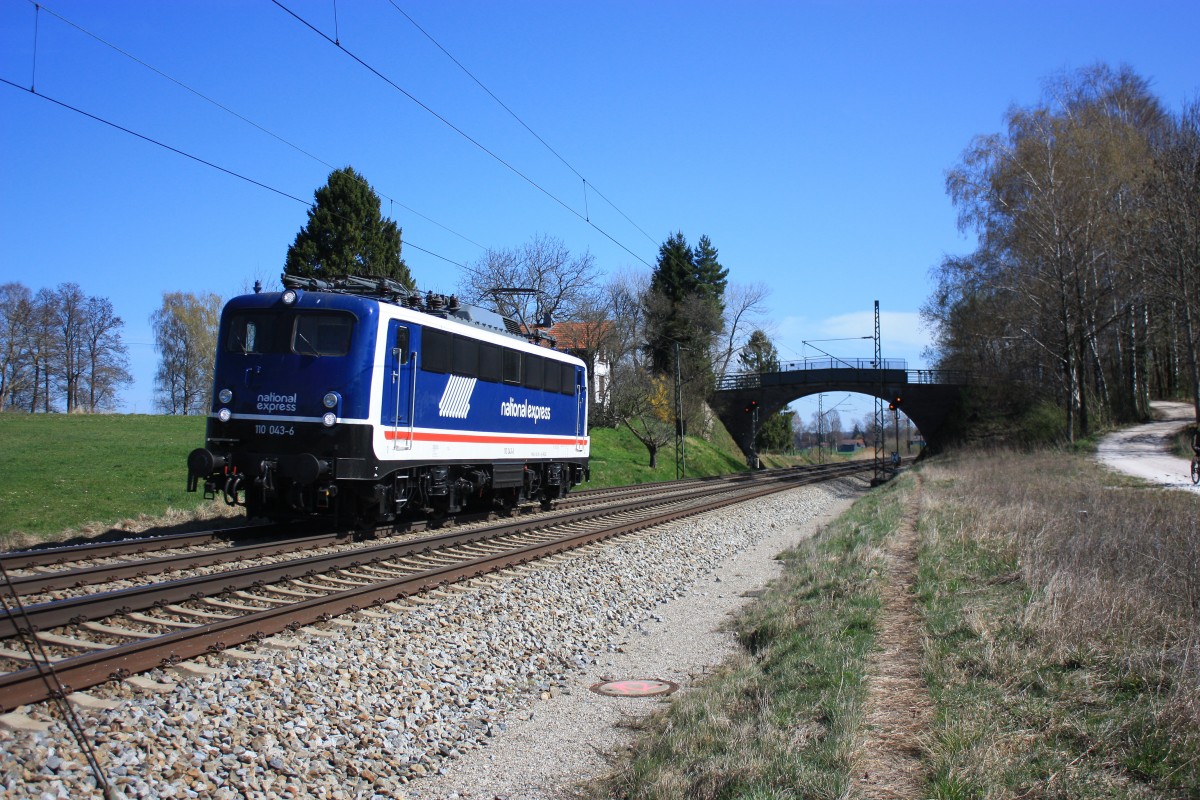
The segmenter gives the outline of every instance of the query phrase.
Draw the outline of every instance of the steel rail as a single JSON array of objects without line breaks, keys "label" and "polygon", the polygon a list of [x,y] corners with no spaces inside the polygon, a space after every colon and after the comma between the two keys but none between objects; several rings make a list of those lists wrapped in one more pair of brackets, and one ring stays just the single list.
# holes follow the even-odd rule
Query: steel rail
[{"label": "steel rail", "polygon": [[[11,587],[20,595],[27,596],[48,591],[74,588],[130,578],[143,578],[168,572],[192,569],[334,545],[340,540],[349,540],[351,532],[331,532],[317,534],[180,554],[109,564],[101,564],[56,571],[10,576]],[[169,548],[206,543],[216,538],[222,531],[211,531],[200,534],[180,534],[135,542],[136,548],[122,551],[122,543],[103,543],[41,551],[56,557],[58,561],[30,560],[25,552],[0,555],[7,570],[127,553],[131,554],[153,549],[153,541]],[[712,479],[689,479],[655,484],[652,490],[644,486],[599,490],[565,498],[559,504],[560,509],[612,502],[621,498],[675,490]],[[487,513],[455,518],[455,524],[480,521],[491,518]],[[254,538],[279,529],[278,525],[255,526],[256,536],[246,535],[237,538]],[[733,483],[750,479],[741,475],[721,477],[720,483]],[[371,534],[393,535],[393,531],[385,525]],[[416,526],[400,533],[427,530],[419,521]],[[764,473],[767,477],[783,470]],[[230,532],[242,531],[246,528],[233,528]]]},{"label": "steel rail", "polygon": [[0,559],[7,570],[52,566],[86,559],[138,554],[142,552],[200,545],[221,539],[245,539],[269,535],[280,526],[273,524],[246,525],[196,532],[126,538],[121,540],[60,546],[0,553]]},{"label": "steel rail", "polygon": [[[64,692],[69,693],[212,652],[217,652],[247,641],[256,641],[282,632],[461,581],[635,531],[827,479],[860,471],[868,467],[859,466],[785,478],[729,496],[708,499],[700,504],[565,537],[557,540],[525,546],[499,555],[481,557],[411,575],[383,581],[203,625],[56,661],[51,665]],[[0,676],[0,710],[6,711],[53,696],[56,692],[47,687],[37,667],[30,667]]]},{"label": "steel rail", "polygon": [[[0,552],[0,560],[8,570],[48,567],[90,559],[132,555],[145,552],[203,545],[216,540],[241,540],[273,536],[281,526],[277,523],[241,525],[209,530],[148,536],[131,534],[125,538],[68,545],[59,545]],[[629,492],[633,487],[609,487],[577,490],[562,501],[591,499],[598,494],[621,494]],[[688,479],[655,484],[660,487],[705,479]],[[115,528],[101,535],[110,536],[125,533]],[[418,524],[416,530],[425,529]]]},{"label": "steel rail", "polygon": [[237,545],[217,550],[201,551],[112,564],[104,564],[54,572],[15,576],[10,577],[11,586],[22,596],[58,589],[74,588],[129,578],[142,578],[166,572],[198,568],[259,557],[266,557],[331,545],[346,539],[346,534],[328,533],[250,545]]},{"label": "steel rail", "polygon": [[[678,501],[711,494],[713,487],[705,485],[665,497],[660,494],[646,496],[617,505],[532,517],[498,525],[462,531],[455,531],[398,543],[390,543],[204,575],[26,606],[23,614],[0,613],[0,639],[13,637],[27,626],[35,631],[100,619],[110,616],[263,585],[420,553],[429,550],[528,532],[538,528],[594,519],[598,517],[645,509],[669,501]],[[771,480],[795,483],[808,477],[817,479],[829,473],[805,473],[777,475]]]}]

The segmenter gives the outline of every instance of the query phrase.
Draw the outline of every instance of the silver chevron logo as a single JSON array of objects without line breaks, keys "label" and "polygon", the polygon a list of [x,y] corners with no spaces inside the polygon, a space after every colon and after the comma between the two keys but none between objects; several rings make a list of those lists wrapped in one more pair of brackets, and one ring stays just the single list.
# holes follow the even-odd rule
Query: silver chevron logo
[{"label": "silver chevron logo", "polygon": [[470,401],[477,379],[451,375],[439,403],[439,416],[457,419],[465,419],[469,413]]}]

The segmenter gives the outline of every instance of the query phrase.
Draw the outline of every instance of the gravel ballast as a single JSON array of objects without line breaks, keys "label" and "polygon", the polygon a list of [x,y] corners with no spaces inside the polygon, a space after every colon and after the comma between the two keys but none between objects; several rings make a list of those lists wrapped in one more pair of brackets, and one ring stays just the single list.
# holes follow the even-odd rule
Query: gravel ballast
[{"label": "gravel ballast", "polygon": [[[148,677],[178,684],[164,694],[136,693],[124,685],[94,690],[93,695],[123,701],[117,709],[78,711],[111,784],[129,798],[455,798],[477,800],[566,797],[576,781],[605,773],[604,754],[621,746],[621,719],[644,715],[668,699],[607,697],[588,691],[593,684],[610,679],[655,679],[678,682],[684,692],[734,648],[733,636],[722,629],[726,618],[778,573],[775,555],[802,540],[861,495],[865,482],[849,479],[788,491],[730,509],[713,512],[444,591],[299,631],[295,649],[259,648],[257,658],[207,657],[212,675],[185,679],[159,671]],[[85,797],[96,785],[64,725],[38,706],[29,715],[53,723],[46,732],[0,729],[0,788],[13,798]]]}]

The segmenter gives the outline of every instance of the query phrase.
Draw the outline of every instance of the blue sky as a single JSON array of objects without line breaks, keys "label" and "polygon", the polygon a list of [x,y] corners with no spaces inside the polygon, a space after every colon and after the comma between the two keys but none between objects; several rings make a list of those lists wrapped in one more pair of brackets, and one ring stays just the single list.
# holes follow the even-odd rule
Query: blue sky
[{"label": "blue sky", "polygon": [[[403,230],[406,260],[421,289],[454,291],[461,269],[491,248],[514,248],[540,234],[561,238],[572,252],[589,251],[610,274],[651,269],[660,242],[680,230],[691,243],[708,234],[735,283],[770,285],[768,322],[783,359],[820,354],[804,342],[872,335],[872,301],[881,303],[883,354],[921,367],[927,338],[916,315],[930,291],[929,270],[946,254],[970,251],[974,241],[959,232],[943,180],[973,136],[998,131],[1007,107],[1035,103],[1047,76],[1100,62],[1133,66],[1172,111],[1198,95],[1200,4],[1193,2],[577,2],[434,2],[414,0],[278,0],[445,119],[454,129],[316,34],[271,0],[141,1],[49,0],[38,14],[29,0],[0,0],[0,77],[22,88],[0,84],[0,282],[20,281],[34,290],[76,281],[86,293],[110,298],[123,318],[136,383],[126,393],[126,411],[150,412],[156,360],[148,320],[166,290],[239,294],[256,280],[275,281],[313,193],[333,168],[350,164],[367,177]],[[31,82],[43,94],[270,187],[266,190],[29,94]],[[551,153],[397,9],[407,14],[554,149]],[[240,119],[57,18],[56,14],[245,118]],[[870,356],[869,340],[816,344],[839,356]],[[855,419],[871,406],[861,398],[826,397]],[[805,418],[816,401],[798,404]]]}]

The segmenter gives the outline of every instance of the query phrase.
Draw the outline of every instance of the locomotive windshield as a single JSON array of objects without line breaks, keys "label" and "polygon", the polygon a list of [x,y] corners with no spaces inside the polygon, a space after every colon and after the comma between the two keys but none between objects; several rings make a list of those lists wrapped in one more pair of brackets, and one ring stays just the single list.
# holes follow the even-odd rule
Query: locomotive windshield
[{"label": "locomotive windshield", "polygon": [[230,316],[225,339],[227,351],[246,354],[279,354],[292,353],[314,356],[342,356],[348,352],[356,317],[346,312],[327,312],[255,310],[238,312]]}]

